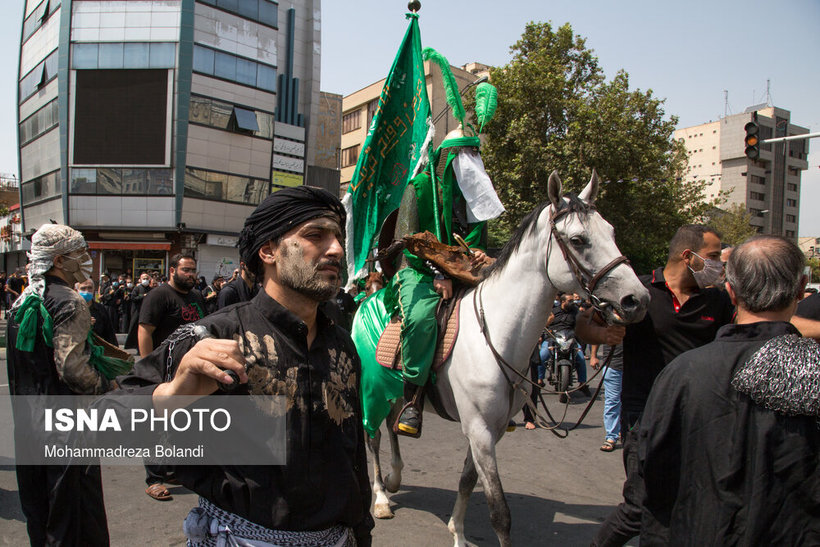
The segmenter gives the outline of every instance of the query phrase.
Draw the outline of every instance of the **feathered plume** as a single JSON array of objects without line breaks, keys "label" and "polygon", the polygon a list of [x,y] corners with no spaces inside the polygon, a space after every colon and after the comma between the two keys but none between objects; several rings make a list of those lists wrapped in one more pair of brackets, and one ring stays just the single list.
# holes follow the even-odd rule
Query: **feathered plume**
[{"label": "feathered plume", "polygon": [[432,60],[438,65],[441,71],[445,87],[446,99],[452,110],[454,118],[463,124],[465,116],[465,111],[460,96],[457,83],[451,71],[448,60],[434,49],[428,47],[423,50],[422,54],[424,60]]},{"label": "feathered plume", "polygon": [[497,89],[491,84],[484,82],[477,86],[475,94],[476,101],[475,108],[477,118],[477,122],[479,126],[479,133],[482,131],[485,124],[489,122],[495,113],[497,106]]}]

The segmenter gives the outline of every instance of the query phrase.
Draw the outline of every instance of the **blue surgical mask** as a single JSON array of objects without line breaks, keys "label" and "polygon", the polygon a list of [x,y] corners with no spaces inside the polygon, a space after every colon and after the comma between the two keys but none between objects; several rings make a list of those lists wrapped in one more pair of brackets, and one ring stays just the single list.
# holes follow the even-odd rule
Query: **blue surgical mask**
[{"label": "blue surgical mask", "polygon": [[93,297],[93,293],[90,292],[78,291],[79,295],[87,302],[91,301]]}]

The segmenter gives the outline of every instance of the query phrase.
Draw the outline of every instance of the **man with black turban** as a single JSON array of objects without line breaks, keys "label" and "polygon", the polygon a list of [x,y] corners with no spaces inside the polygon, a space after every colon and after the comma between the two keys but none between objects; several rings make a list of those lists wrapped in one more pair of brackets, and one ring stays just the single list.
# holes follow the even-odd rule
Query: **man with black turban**
[{"label": "man with black turban", "polygon": [[[218,540],[210,531],[254,540],[254,545],[370,545],[373,522],[369,512],[371,498],[358,389],[361,364],[348,334],[319,311],[319,303],[335,295],[342,266],[344,211],[337,197],[323,190],[304,186],[279,191],[264,200],[246,221],[239,242],[241,259],[262,284],[254,299],[218,311],[195,323],[206,327],[212,338],[199,339],[194,333],[194,324],[181,327],[161,346],[137,364],[135,373],[120,382],[131,393],[152,393],[156,402],[166,395],[205,396],[216,392],[220,383],[233,384],[227,369],[236,374],[240,383],[233,393],[256,395],[284,395],[287,399],[287,450],[285,466],[177,466],[173,469],[180,483],[201,495],[199,505],[186,520],[185,530],[191,546],[212,545]],[[165,379],[157,373],[163,363],[171,363]]]}]

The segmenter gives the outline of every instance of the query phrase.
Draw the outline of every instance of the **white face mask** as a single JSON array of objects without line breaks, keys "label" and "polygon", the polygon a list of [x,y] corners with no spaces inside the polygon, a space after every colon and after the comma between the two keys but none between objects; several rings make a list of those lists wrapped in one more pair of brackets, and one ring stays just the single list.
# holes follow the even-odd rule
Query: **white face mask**
[{"label": "white face mask", "polygon": [[716,285],[721,279],[724,271],[724,267],[722,262],[718,260],[708,259],[701,257],[696,253],[691,253],[701,259],[704,263],[704,267],[699,271],[694,271],[689,265],[689,268],[699,288],[703,289],[709,286]]},{"label": "white face mask", "polygon": [[150,282],[150,280],[146,279],[144,279],[140,281],[141,285],[145,287],[149,286]]},{"label": "white face mask", "polygon": [[74,257],[64,256],[62,270],[72,275],[76,282],[81,283],[91,278],[92,272],[92,260],[86,251],[78,257]]}]

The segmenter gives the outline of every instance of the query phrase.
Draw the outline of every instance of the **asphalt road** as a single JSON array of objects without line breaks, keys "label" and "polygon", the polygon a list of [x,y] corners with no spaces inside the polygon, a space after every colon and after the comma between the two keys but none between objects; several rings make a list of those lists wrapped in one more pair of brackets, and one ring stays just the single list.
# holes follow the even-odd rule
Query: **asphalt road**
[{"label": "asphalt road", "polygon": [[[563,440],[544,430],[527,431],[522,427],[505,435],[497,447],[499,469],[512,516],[512,538],[515,545],[589,545],[598,525],[619,501],[623,477],[622,452],[604,453],[598,449],[604,437],[602,425],[602,401],[598,401],[582,426]],[[395,519],[376,521],[374,545],[451,545],[453,540],[446,526],[454,503],[466,446],[459,424],[448,422],[428,413],[425,417],[424,435],[420,440],[402,439],[402,453],[405,463],[402,488],[392,496]],[[105,500],[112,545],[183,545],[185,541],[181,528],[182,520],[196,501],[196,496],[182,487],[169,487],[175,499],[167,502],[154,501],[144,494],[144,469],[140,466],[103,466]],[[23,516],[19,505],[14,467],[0,465],[0,544],[23,545],[28,543]],[[496,545],[497,541],[489,522],[487,506],[480,484],[471,498],[465,524],[468,540],[476,545]],[[0,397],[8,394],[5,349],[0,349]],[[570,405],[567,421],[576,420],[588,399],[584,398]],[[382,462],[389,461],[389,444],[385,439],[382,443]],[[557,397],[549,397],[549,402],[554,414],[558,407]]]}]

